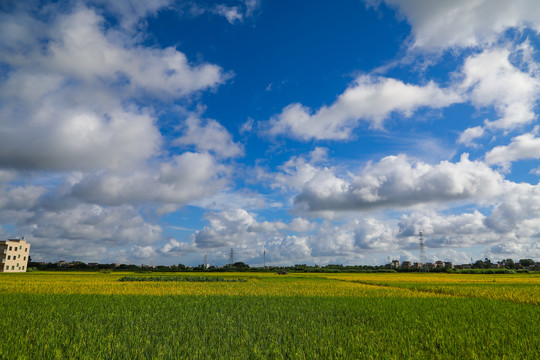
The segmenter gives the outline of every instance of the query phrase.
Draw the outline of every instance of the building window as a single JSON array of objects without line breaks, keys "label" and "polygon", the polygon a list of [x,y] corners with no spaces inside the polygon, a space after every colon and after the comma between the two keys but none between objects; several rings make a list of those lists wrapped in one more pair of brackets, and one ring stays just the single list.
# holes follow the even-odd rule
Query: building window
[{"label": "building window", "polygon": [[27,252],[28,248],[25,248],[25,252]]},{"label": "building window", "polygon": [[16,269],[14,268],[16,267],[12,265],[12,270]]},{"label": "building window", "polygon": [[22,258],[24,259],[22,260],[26,260],[26,256]]},{"label": "building window", "polygon": [[9,254],[7,257],[7,260],[10,260],[11,258],[11,256]]},{"label": "building window", "polygon": [[10,246],[9,249],[9,251],[12,251],[12,246]]},{"label": "building window", "polygon": [[19,254],[18,257],[19,258],[22,256]]},{"label": "building window", "polygon": [[24,266],[23,265],[21,269],[24,270]]}]

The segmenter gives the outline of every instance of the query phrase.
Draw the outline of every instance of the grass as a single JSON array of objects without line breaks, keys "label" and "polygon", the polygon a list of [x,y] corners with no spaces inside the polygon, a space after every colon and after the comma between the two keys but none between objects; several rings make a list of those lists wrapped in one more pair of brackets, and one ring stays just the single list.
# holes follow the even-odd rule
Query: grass
[{"label": "grass", "polygon": [[[118,282],[120,278],[129,274],[81,274],[45,273],[0,275],[0,305],[5,314],[0,319],[0,359],[143,359],[209,359],[454,359],[458,358],[477,359],[540,359],[540,308],[537,303],[516,297],[500,296],[499,291],[515,290],[526,299],[534,295],[540,280],[536,275],[497,275],[495,286],[491,277],[441,274],[294,274],[283,276],[268,274],[232,274],[248,282]],[[478,295],[470,296],[470,287],[479,289]],[[221,277],[210,273],[209,277]],[[159,277],[175,276],[164,274]]]}]

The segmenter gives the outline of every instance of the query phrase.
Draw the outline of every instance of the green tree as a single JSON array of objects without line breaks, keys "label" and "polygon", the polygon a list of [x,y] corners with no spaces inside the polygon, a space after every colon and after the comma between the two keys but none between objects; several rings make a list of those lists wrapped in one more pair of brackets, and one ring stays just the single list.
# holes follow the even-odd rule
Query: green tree
[{"label": "green tree", "polygon": [[515,267],[515,263],[512,259],[508,258],[501,261],[501,266],[504,268],[510,269],[514,269]]},{"label": "green tree", "polygon": [[233,268],[240,269],[248,269],[250,266],[249,265],[242,262],[236,262],[233,264]]},{"label": "green tree", "polygon": [[535,264],[535,261],[531,259],[520,259],[519,264],[523,267],[528,267]]},{"label": "green tree", "polygon": [[474,263],[472,267],[475,268],[483,268],[487,269],[491,268],[492,263],[490,259],[489,258],[485,258],[482,262],[482,260],[478,260]]}]

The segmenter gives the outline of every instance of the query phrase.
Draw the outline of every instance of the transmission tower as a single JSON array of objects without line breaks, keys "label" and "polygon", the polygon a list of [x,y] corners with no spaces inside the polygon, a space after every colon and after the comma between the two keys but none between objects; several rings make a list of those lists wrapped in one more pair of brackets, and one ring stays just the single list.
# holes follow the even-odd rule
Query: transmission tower
[{"label": "transmission tower", "polygon": [[420,255],[420,262],[422,263],[422,267],[427,271],[427,267],[426,262],[427,264],[427,259],[425,251],[425,247],[424,243],[423,232],[421,231],[419,231],[419,235]]},{"label": "transmission tower", "polygon": [[266,270],[266,251],[263,252],[264,256],[264,267]]},{"label": "transmission tower", "polygon": [[234,263],[234,252],[233,248],[230,249],[229,264],[232,266]]}]

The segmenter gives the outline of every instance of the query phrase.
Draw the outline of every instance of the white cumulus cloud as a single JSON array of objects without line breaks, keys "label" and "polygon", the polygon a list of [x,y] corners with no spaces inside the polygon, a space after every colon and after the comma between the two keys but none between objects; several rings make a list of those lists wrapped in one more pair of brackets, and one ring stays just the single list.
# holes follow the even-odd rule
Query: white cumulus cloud
[{"label": "white cumulus cloud", "polygon": [[215,120],[209,119],[203,124],[202,120],[195,116],[190,116],[185,122],[183,129],[183,135],[173,142],[177,145],[194,145],[197,151],[203,152],[212,151],[217,157],[224,158],[237,157],[244,154],[242,145],[234,142],[232,136],[224,127]]},{"label": "white cumulus cloud", "polygon": [[[511,130],[515,128],[532,122],[537,117],[534,110],[540,91],[540,83],[533,73],[522,71],[510,62],[511,50],[504,48],[494,48],[472,56],[466,59],[462,71],[464,79],[460,86],[469,91],[472,104],[478,108],[493,106],[500,117],[493,121],[486,121],[485,127],[491,129]],[[473,136],[481,136],[480,129],[473,130],[469,129],[462,140],[467,140]]]},{"label": "white cumulus cloud", "polygon": [[394,112],[409,117],[418,109],[422,107],[441,108],[460,101],[459,95],[451,90],[442,89],[432,82],[422,85],[407,84],[399,80],[389,78],[361,75],[337,99],[332,105],[321,107],[315,112],[299,103],[294,103],[284,108],[280,114],[275,116],[266,124],[269,128],[267,132],[271,135],[285,134],[303,140],[318,140],[325,139],[342,140],[350,138],[352,131],[359,125],[360,121],[366,121],[374,128],[381,128],[385,120]]},{"label": "white cumulus cloud", "polygon": [[398,9],[401,15],[405,17],[412,27],[413,43],[415,47],[430,49],[442,49],[450,47],[467,47],[484,46],[496,42],[499,36],[507,30],[513,28],[521,29],[529,26],[538,33],[540,29],[540,3],[535,0],[517,0],[513,1],[497,0],[454,0],[450,1],[438,0],[433,1],[415,0],[368,0],[368,4],[379,4],[383,2]]},{"label": "white cumulus cloud", "polygon": [[295,198],[295,204],[298,209],[305,211],[363,211],[387,208],[404,208],[430,204],[447,204],[463,201],[488,201],[502,192],[504,181],[501,175],[482,162],[469,160],[465,153],[458,163],[444,161],[436,165],[432,165],[421,162],[413,162],[403,155],[385,157],[378,162],[367,167],[351,179],[343,179],[338,177],[331,171],[327,169],[322,170],[304,185],[301,191]]},{"label": "white cumulus cloud", "polygon": [[141,96],[148,95],[174,99],[219,85],[226,77],[220,67],[210,64],[190,65],[185,54],[173,48],[160,49],[142,46],[133,33],[104,26],[105,18],[91,8],[80,5],[74,7],[72,12],[60,13],[47,20],[34,17],[32,12],[20,10],[1,14],[0,32],[10,31],[10,36],[0,38],[0,61],[3,65],[0,83],[0,116],[3,126],[0,136],[0,165],[19,168],[50,170],[71,170],[124,169],[133,168],[157,154],[163,144],[152,109],[136,105]]},{"label": "white cumulus cloud", "polygon": [[161,205],[160,212],[169,212],[174,210],[190,201],[212,195],[224,186],[226,182],[224,175],[226,168],[218,164],[211,155],[187,152],[173,157],[171,161],[160,163],[158,170],[148,169],[126,175],[110,173],[99,173],[86,176],[80,181],[73,185],[70,195],[81,200],[113,206],[124,204],[140,205],[150,203]]},{"label": "white cumulus cloud", "polygon": [[506,146],[498,146],[486,153],[485,158],[486,163],[500,166],[504,169],[508,170],[512,162],[524,159],[540,159],[540,139],[533,134],[527,133],[528,134],[523,134],[513,138],[510,144]]}]

